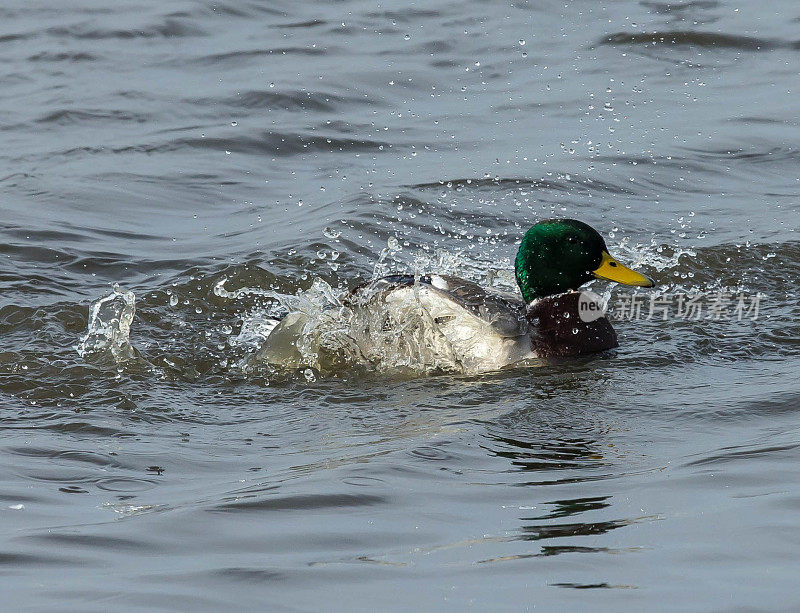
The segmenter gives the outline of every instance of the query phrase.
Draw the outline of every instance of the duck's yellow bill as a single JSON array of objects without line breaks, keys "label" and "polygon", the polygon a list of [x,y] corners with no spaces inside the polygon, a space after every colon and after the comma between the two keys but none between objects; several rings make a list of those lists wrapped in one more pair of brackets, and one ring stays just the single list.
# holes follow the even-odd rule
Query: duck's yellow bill
[{"label": "duck's yellow bill", "polygon": [[596,277],[613,281],[631,286],[654,287],[655,285],[654,281],[648,277],[624,266],[618,262],[607,252],[603,250],[601,264],[593,273]]}]

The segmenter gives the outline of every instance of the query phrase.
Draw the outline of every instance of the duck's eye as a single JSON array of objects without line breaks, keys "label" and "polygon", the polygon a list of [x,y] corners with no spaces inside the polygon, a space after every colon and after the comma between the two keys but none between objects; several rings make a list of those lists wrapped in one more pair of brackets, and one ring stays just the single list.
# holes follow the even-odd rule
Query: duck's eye
[{"label": "duck's eye", "polygon": [[574,236],[569,236],[567,239],[568,242],[572,244],[576,244],[578,241],[578,239]]}]

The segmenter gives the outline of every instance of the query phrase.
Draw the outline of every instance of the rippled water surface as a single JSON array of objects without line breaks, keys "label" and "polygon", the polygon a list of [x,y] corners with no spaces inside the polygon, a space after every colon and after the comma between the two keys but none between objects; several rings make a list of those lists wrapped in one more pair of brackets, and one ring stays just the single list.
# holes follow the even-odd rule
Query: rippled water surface
[{"label": "rippled water surface", "polygon": [[[225,610],[235,606],[271,610],[708,610],[796,609],[800,510],[800,305],[800,124],[800,7],[794,2],[683,1],[340,2],[8,0],[0,7],[0,342],[0,586],[8,610]],[[601,230],[614,254],[654,277],[663,291],[763,293],[759,319],[618,321],[618,351],[475,377],[448,371],[423,378],[358,370],[275,372],[242,368],[263,339],[263,323],[292,304],[324,305],[327,296],[388,270],[449,272],[486,284],[507,285],[517,242],[532,222],[554,215],[578,218]]]}]

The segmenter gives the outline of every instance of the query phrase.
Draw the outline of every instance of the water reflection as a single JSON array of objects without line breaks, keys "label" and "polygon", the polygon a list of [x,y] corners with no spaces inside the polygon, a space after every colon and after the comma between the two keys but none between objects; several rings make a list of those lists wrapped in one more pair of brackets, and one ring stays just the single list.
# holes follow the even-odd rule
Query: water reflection
[{"label": "water reflection", "polygon": [[[508,468],[505,473],[513,478],[512,484],[530,491],[532,504],[519,506],[518,524],[508,537],[510,542],[527,543],[537,542],[536,549],[483,559],[479,563],[507,562],[572,554],[616,554],[642,551],[642,546],[610,547],[603,541],[604,535],[639,522],[660,519],[656,516],[625,517],[620,505],[615,505],[610,487],[604,492],[604,482],[615,479],[628,470],[617,470],[620,449],[625,447],[625,431],[606,421],[601,414],[571,408],[581,405],[571,403],[574,395],[583,396],[587,389],[587,380],[569,380],[565,386],[537,390],[537,406],[505,416],[487,428],[482,447],[491,457],[508,460]],[[553,497],[552,485],[580,495],[575,496]],[[541,480],[517,479],[532,473],[540,473],[547,478]],[[617,587],[599,581],[590,587]],[[574,584],[575,588],[586,588],[589,584]],[[551,478],[555,470],[561,474],[558,479]],[[565,582],[560,587],[569,587]]]},{"label": "water reflection", "polygon": [[[626,526],[636,522],[636,520],[615,520],[609,521],[578,523],[556,524],[552,525],[540,524],[523,524],[520,529],[519,539],[532,541],[564,537],[585,536],[604,534],[612,530]],[[524,522],[526,518],[521,518]]]},{"label": "water reflection", "polygon": [[611,499],[611,496],[602,496],[598,497],[569,499],[567,500],[559,500],[546,503],[556,506],[550,513],[542,516],[527,518],[522,518],[533,520],[555,519],[579,514],[585,512],[598,510],[609,507],[610,503],[606,501]]},{"label": "water reflection", "polygon": [[525,441],[503,436],[495,436],[494,440],[497,448],[483,447],[493,455],[510,459],[511,465],[520,470],[538,471],[588,468],[602,465],[602,456],[594,445],[594,441],[575,439],[544,441]]},{"label": "water reflection", "polygon": [[604,457],[604,449],[614,449],[606,439],[611,426],[602,422],[597,414],[581,408],[583,397],[590,391],[598,398],[598,379],[603,375],[590,372],[579,373],[570,377],[565,373],[556,371],[533,391],[534,396],[529,407],[504,416],[488,426],[485,438],[486,442],[482,447],[492,456],[508,459],[512,470],[526,472],[576,471],[576,476],[609,465],[609,460]]}]

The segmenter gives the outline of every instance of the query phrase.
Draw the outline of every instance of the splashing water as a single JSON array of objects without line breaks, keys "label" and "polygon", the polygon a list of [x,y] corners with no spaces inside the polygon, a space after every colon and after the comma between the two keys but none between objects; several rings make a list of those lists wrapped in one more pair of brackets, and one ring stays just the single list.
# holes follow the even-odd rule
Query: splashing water
[{"label": "splashing water", "polygon": [[[404,299],[387,301],[369,291],[355,294],[335,289],[318,277],[309,289],[292,295],[246,287],[231,293],[224,288],[225,278],[215,285],[214,295],[228,299],[235,299],[252,293],[274,299],[277,303],[265,309],[255,309],[243,317],[241,337],[230,339],[232,344],[252,346],[256,341],[263,341],[259,350],[240,362],[245,372],[257,370],[266,365],[277,371],[301,371],[308,380],[309,367],[324,374],[360,367],[372,372],[395,375],[422,375],[440,372],[465,373],[479,370],[470,358],[479,339],[454,339],[438,321],[418,285]],[[450,252],[443,249],[420,249],[411,253],[405,251],[405,263],[399,257],[404,250],[400,240],[391,236],[374,266],[372,280],[404,269],[418,277],[428,273],[454,275],[487,285],[516,290],[513,272],[497,267],[498,262],[482,262],[466,256],[462,251]],[[278,318],[278,309],[286,316]]]},{"label": "splashing water", "polygon": [[135,351],[129,341],[131,324],[135,314],[135,294],[131,291],[121,291],[118,284],[114,284],[112,293],[92,304],[89,310],[89,320],[87,333],[76,348],[80,356],[85,358],[94,355],[110,354],[118,364],[135,357]]},{"label": "splashing water", "polygon": [[628,237],[624,237],[612,248],[613,252],[626,260],[626,265],[636,269],[645,266],[649,266],[660,272],[678,267],[681,256],[687,255],[693,258],[697,255],[696,251],[690,248],[684,248],[676,246],[670,247],[658,243],[652,238],[650,244],[632,243]]},{"label": "splashing water", "polygon": [[317,278],[310,289],[291,296],[279,296],[279,302],[290,311],[272,330],[262,347],[247,363],[251,367],[266,363],[283,370],[314,369],[325,374],[359,366],[384,374],[428,374],[436,372],[466,373],[468,369],[458,350],[442,331],[415,290],[403,301],[390,303],[367,296],[338,295],[332,286]]}]

